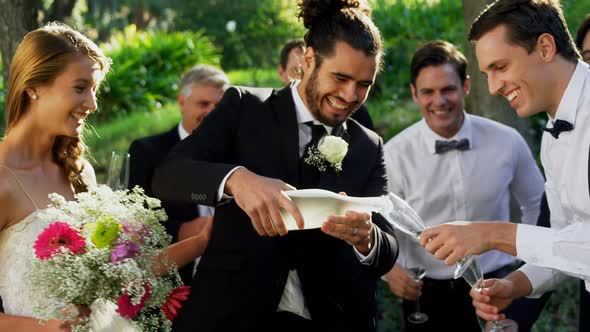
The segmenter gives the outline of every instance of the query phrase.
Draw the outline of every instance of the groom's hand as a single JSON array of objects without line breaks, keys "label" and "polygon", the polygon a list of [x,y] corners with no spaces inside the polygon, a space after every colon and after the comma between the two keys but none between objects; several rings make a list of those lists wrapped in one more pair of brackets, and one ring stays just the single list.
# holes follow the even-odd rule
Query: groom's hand
[{"label": "groom's hand", "polygon": [[304,226],[303,216],[297,206],[282,192],[296,189],[280,180],[261,176],[254,173],[244,168],[240,168],[233,173],[227,180],[225,188],[225,192],[229,195],[233,196],[237,204],[250,218],[253,226],[258,234],[262,236],[276,236],[277,234],[284,235],[288,232],[280,213],[280,208],[287,210],[294,218],[299,228],[302,229]]},{"label": "groom's hand", "polygon": [[327,234],[345,241],[355,247],[362,255],[368,255],[374,243],[373,232],[373,225],[370,214],[366,213],[359,213],[352,211],[347,211],[344,216],[330,216],[326,222],[322,225],[321,230]]}]

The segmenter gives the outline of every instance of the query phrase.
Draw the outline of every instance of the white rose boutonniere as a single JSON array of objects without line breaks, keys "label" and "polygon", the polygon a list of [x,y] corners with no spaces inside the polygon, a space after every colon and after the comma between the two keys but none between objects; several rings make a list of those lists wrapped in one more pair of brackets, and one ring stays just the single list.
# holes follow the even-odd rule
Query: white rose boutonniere
[{"label": "white rose boutonniere", "polygon": [[306,157],[304,161],[308,164],[316,167],[322,172],[326,170],[327,166],[331,166],[338,175],[342,170],[342,162],[348,151],[348,143],[340,137],[329,135],[327,135],[317,149],[314,147],[308,147],[308,157]]}]

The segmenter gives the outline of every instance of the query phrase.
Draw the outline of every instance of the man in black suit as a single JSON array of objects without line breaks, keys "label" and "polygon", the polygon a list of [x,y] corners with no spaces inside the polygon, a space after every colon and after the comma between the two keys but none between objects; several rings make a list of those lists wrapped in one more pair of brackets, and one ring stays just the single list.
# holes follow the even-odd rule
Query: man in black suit
[{"label": "man in black suit", "polygon": [[[293,39],[285,43],[280,53],[280,62],[278,66],[278,73],[281,80],[284,84],[290,84],[291,81],[300,79],[302,74],[302,68],[301,60],[303,56],[305,48],[305,41],[302,39]],[[351,116],[351,118],[370,130],[374,130],[373,122],[369,113],[365,105],[361,105]]]},{"label": "man in black suit", "polygon": [[[331,2],[336,8],[309,1],[303,2],[301,17],[308,28],[302,80],[280,90],[229,88],[218,106],[192,135],[175,147],[167,159],[156,172],[153,185],[157,195],[171,201],[216,205],[215,220],[209,244],[193,280],[191,294],[174,323],[175,331],[376,331],[375,285],[377,279],[391,268],[397,257],[397,246],[392,227],[379,216],[349,211],[343,216],[332,216],[318,229],[288,232],[278,210],[282,208],[292,213],[301,229],[304,223],[299,210],[282,192],[295,188],[320,188],[355,196],[377,196],[386,193],[386,177],[381,138],[348,117],[364,102],[375,79],[382,55],[382,44],[379,32],[369,17],[347,0]],[[309,148],[321,139],[321,131],[342,137],[350,144],[339,174],[331,167],[322,172],[303,161]]]},{"label": "man in black suit", "polygon": [[[184,75],[180,83],[180,92],[177,99],[182,118],[181,122],[166,132],[133,141],[129,149],[130,157],[130,172],[129,187],[133,188],[137,185],[143,188],[148,196],[154,196],[151,185],[154,169],[163,161],[174,145],[186,137],[199,126],[202,121],[212,110],[218,104],[229,84],[229,80],[224,72],[212,66],[200,64],[195,66]],[[173,237],[173,241],[181,240],[197,234],[204,229],[211,226],[212,218],[212,208],[191,203],[176,204],[164,201],[163,205],[170,219],[165,224],[168,233]],[[185,283],[190,283],[194,266],[192,264],[180,270],[182,278]]]}]

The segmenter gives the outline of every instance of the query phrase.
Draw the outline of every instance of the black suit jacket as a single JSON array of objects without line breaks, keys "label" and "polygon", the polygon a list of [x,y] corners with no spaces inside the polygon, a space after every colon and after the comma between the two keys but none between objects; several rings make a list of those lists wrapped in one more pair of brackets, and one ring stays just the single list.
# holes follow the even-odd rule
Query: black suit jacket
[{"label": "black suit jacket", "polygon": [[[376,327],[375,288],[376,280],[393,266],[397,255],[397,243],[391,226],[376,214],[373,219],[383,239],[371,266],[361,265],[350,245],[316,230],[291,232],[285,237],[260,237],[254,230],[248,217],[234,202],[217,205],[210,242],[192,284],[192,292],[175,323],[176,331],[278,331],[278,327],[268,326],[283,293],[289,269],[296,268],[302,284],[303,293],[314,324],[322,330],[355,331],[374,331]],[[287,87],[281,90],[229,88],[218,106],[192,135],[177,145],[164,163],[156,172],[153,185],[155,193],[166,200],[213,205],[218,204],[217,192],[223,178],[238,164],[260,175],[280,179],[297,187],[299,183],[298,164],[299,157],[298,126],[291,90]],[[338,175],[330,171],[321,176],[317,187],[337,192],[343,191],[352,196],[377,196],[386,193],[386,174],[380,137],[349,119],[344,137],[349,141],[349,151],[343,162],[343,171]]]},{"label": "black suit jacket", "polygon": [[[163,133],[139,139],[132,142],[129,149],[130,159],[130,165],[129,188],[133,188],[137,185],[143,188],[148,196],[152,197],[161,198],[154,195],[151,184],[154,172],[157,166],[163,161],[174,145],[180,141],[177,125],[172,128]],[[191,203],[175,203],[162,200],[162,206],[168,215],[168,219],[164,224],[166,230],[172,237],[174,242],[177,242],[179,228],[183,222],[189,221],[199,216],[198,211],[197,204]],[[179,270],[184,283],[190,283],[194,264],[190,264]]]},{"label": "black suit jacket", "polygon": [[355,120],[360,124],[369,129],[374,131],[374,127],[372,119],[365,105],[364,104],[360,106],[360,108],[351,115],[351,118]]}]

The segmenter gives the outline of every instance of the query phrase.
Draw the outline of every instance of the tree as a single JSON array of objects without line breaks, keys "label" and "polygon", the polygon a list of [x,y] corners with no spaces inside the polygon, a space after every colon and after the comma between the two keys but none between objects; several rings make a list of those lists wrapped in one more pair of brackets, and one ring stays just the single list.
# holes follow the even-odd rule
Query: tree
[{"label": "tree", "polygon": [[8,72],[10,65],[10,61],[20,42],[26,33],[38,27],[37,18],[38,11],[41,5],[40,1],[32,0],[4,0],[2,6],[2,11],[0,11],[0,25],[2,28],[0,35],[0,51],[2,55],[3,69],[3,73],[4,82],[8,82]]},{"label": "tree", "polygon": [[[535,153],[538,151],[538,144],[534,136],[530,123],[527,119],[520,119],[504,97],[496,96],[490,96],[486,78],[481,73],[478,67],[474,47],[471,43],[467,43],[466,48],[466,56],[469,62],[468,71],[470,78],[471,85],[470,92],[470,97],[467,103],[467,108],[471,113],[495,120],[505,124],[518,130]],[[493,3],[493,0],[463,0],[463,10],[467,31],[469,31],[471,24],[487,4]]]},{"label": "tree", "polygon": [[[6,89],[10,64],[10,61],[20,42],[27,32],[37,27],[37,14],[40,1],[30,0],[4,0],[2,3],[2,9],[0,12],[0,25],[1,29],[0,36],[0,52],[2,56],[2,76],[4,89]],[[3,111],[4,97],[2,93],[0,100],[2,104],[0,108],[0,134],[3,134],[3,130],[5,126],[4,112]]]}]

